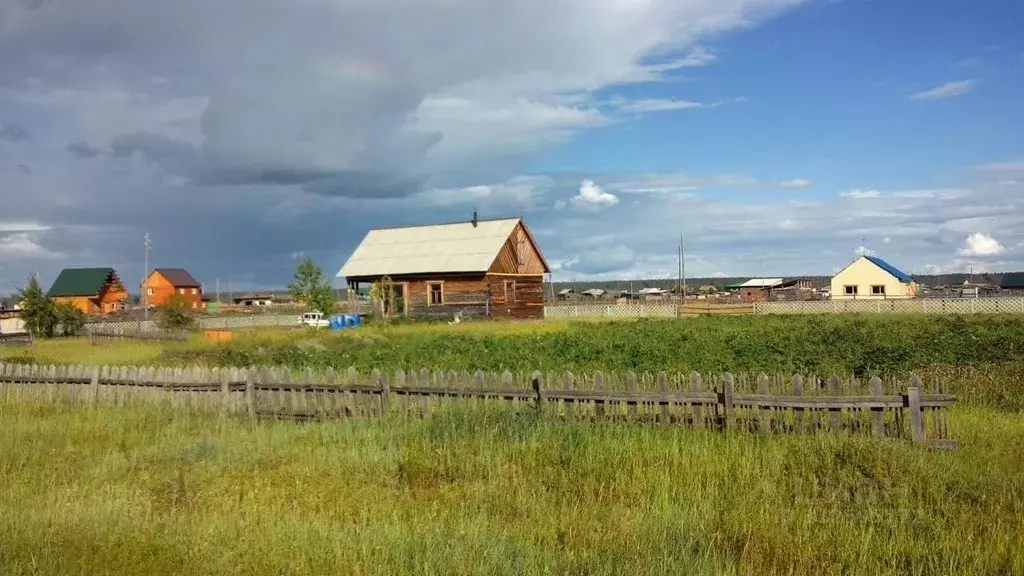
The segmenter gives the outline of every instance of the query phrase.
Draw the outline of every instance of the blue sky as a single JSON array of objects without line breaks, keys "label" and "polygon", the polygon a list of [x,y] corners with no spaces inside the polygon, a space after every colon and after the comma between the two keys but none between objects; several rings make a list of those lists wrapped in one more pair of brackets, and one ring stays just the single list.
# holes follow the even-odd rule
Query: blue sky
[{"label": "blue sky", "polygon": [[368,228],[466,219],[476,209],[486,218],[523,214],[555,269],[555,279],[658,278],[675,274],[675,238],[686,233],[689,275],[829,274],[860,253],[877,253],[912,273],[1024,270],[1024,106],[1017,105],[1024,82],[1024,5],[1015,1],[749,0],[522,0],[514,4],[477,0],[379,0],[371,6],[355,0],[302,4],[271,0],[224,0],[221,11],[211,15],[201,0],[113,0],[99,7],[60,2],[0,6],[0,276],[0,294],[37,270],[48,283],[63,266],[115,266],[127,277],[142,276],[142,235],[153,235],[153,264],[187,268],[203,281],[244,288],[277,287],[287,282],[298,254],[309,253],[331,271],[339,268]]}]

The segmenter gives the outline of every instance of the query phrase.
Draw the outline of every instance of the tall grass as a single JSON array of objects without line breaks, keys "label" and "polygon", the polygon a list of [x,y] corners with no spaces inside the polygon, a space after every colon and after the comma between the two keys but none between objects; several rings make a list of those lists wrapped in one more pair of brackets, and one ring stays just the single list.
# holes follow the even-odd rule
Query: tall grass
[{"label": "tall grass", "polygon": [[849,437],[758,437],[683,430],[562,423],[504,412],[453,411],[429,421],[381,420],[343,423],[258,425],[151,406],[103,408],[34,404],[12,399],[0,403],[0,571],[5,574],[87,573],[92,574],[732,574],[1007,574],[1024,572],[1024,417],[981,410],[955,410],[950,417],[963,445],[955,452],[927,451],[902,442]]}]

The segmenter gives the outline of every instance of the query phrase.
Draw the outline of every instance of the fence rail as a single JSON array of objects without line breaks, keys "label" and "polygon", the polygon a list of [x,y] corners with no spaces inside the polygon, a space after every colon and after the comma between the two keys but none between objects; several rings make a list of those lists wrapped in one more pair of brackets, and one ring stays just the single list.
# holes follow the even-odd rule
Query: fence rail
[{"label": "fence rail", "polygon": [[[262,327],[294,327],[299,326],[300,314],[270,314],[265,313],[246,315],[242,314],[206,317],[198,317],[196,325],[201,330],[232,329],[238,330]],[[100,334],[110,336],[119,334],[125,336],[149,333],[158,333],[163,330],[152,320],[126,320],[124,321],[102,321],[90,322],[85,325],[86,334]]]},{"label": "fence rail", "polygon": [[149,331],[129,330],[124,328],[112,330],[98,330],[94,329],[87,332],[87,336],[91,339],[133,339],[163,341],[185,341],[189,338],[187,331],[177,331],[157,330]]},{"label": "fence rail", "polygon": [[936,298],[844,300],[773,302],[758,302],[754,304],[755,314],[854,314],[858,313],[879,314],[893,313],[902,314],[920,313],[933,314],[991,314],[1024,313],[1024,297],[995,297],[991,298]]},{"label": "fence rail", "polygon": [[945,410],[957,401],[936,382],[927,394],[921,379],[913,375],[906,386],[895,380],[884,381],[794,376],[735,375],[600,373],[577,376],[570,373],[513,373],[397,371],[392,375],[376,370],[364,375],[355,370],[294,373],[286,369],[264,368],[237,369],[51,366],[0,364],[0,395],[66,398],[90,402],[161,401],[229,414],[305,420],[382,416],[427,417],[445,405],[483,406],[497,403],[512,409],[539,409],[558,418],[688,426],[721,430],[738,429],[762,433],[841,432],[910,439],[915,442],[950,446]]},{"label": "fence rail", "polygon": [[750,304],[710,304],[688,303],[684,306],[671,302],[651,302],[622,304],[589,302],[583,303],[544,304],[544,317],[549,319],[568,318],[630,318],[653,317],[676,317],[712,314],[717,315],[749,315],[754,313],[754,306]]},{"label": "fence rail", "polygon": [[0,333],[0,346],[14,346],[31,345],[33,341],[31,334],[27,332],[19,332],[15,333]]}]

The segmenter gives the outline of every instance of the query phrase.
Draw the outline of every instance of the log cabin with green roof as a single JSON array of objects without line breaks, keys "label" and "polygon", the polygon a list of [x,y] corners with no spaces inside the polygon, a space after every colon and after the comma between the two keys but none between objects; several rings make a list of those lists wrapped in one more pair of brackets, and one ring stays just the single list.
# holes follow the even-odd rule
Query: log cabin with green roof
[{"label": "log cabin with green roof", "polygon": [[62,270],[46,295],[55,302],[70,304],[88,315],[98,315],[114,313],[125,308],[128,302],[128,292],[116,272],[113,268],[71,268]]}]

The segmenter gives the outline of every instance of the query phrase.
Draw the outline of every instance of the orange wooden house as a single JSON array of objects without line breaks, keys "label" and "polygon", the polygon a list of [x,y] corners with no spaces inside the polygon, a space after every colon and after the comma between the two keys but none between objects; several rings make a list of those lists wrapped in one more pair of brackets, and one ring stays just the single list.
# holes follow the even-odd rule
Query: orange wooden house
[{"label": "orange wooden house", "polygon": [[46,295],[55,302],[69,304],[89,315],[96,315],[112,313],[125,309],[128,303],[128,292],[113,268],[79,268],[62,270]]},{"label": "orange wooden house", "polygon": [[171,297],[176,295],[190,304],[193,309],[197,309],[203,307],[203,293],[201,283],[185,270],[178,268],[155,268],[148,276],[143,286],[146,297],[146,301],[149,306],[159,306],[166,303]]}]

